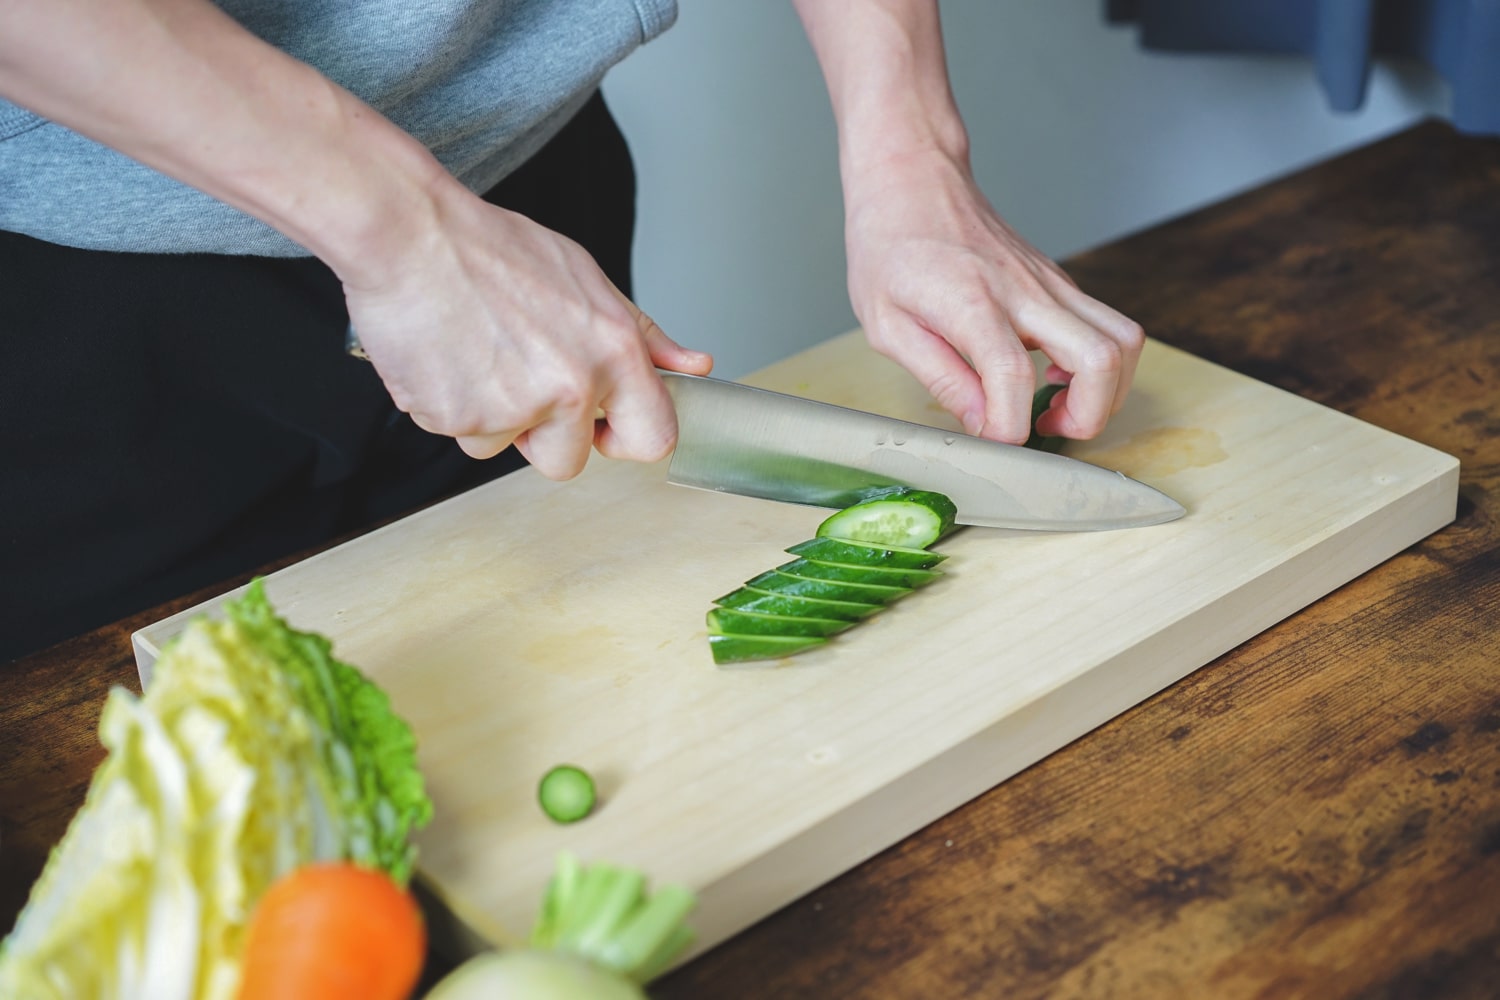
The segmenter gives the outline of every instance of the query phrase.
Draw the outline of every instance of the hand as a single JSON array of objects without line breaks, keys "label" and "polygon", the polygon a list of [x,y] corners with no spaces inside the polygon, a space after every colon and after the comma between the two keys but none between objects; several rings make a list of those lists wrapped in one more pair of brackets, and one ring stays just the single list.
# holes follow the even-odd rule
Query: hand
[{"label": "hand", "polygon": [[591,446],[608,457],[654,462],[670,453],[676,443],[676,411],[654,367],[705,375],[713,365],[709,355],[681,348],[618,290],[581,246],[516,214],[496,208],[460,189],[438,198],[434,227],[395,261],[344,285],[351,319],[395,403],[425,430],[454,437],[467,455],[490,458],[512,443],[540,473],[552,479],[568,479],[583,471]]},{"label": "hand", "polygon": [[1036,375],[1028,350],[1040,350],[1051,362],[1045,378],[1068,385],[1038,422],[1039,433],[1077,438],[1094,437],[1124,402],[1145,339],[1140,325],[1084,293],[1059,267],[1014,232],[989,205],[964,164],[933,151],[882,162],[878,176],[864,176],[846,206],[850,300],[872,346],[910,370],[969,433],[1018,444],[1030,434],[1030,405]]},{"label": "hand", "polygon": [[542,474],[559,480],[581,472],[592,446],[608,456],[649,461],[664,457],[676,443],[675,411],[652,365],[700,374],[712,367],[709,356],[680,348],[615,289],[581,247],[517,215],[490,206],[463,188],[424,146],[315,69],[266,43],[207,0],[117,0],[108,4],[0,4],[0,92],[49,118],[258,218],[322,259],[342,280],[352,323],[396,403],[427,430],[453,436],[468,454],[484,459],[514,443]]}]

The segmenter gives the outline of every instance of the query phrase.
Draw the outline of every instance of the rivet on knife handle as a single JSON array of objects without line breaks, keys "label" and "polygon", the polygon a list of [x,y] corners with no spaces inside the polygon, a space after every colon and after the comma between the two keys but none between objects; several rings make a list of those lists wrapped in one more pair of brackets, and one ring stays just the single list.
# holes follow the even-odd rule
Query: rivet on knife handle
[{"label": "rivet on knife handle", "polygon": [[359,359],[369,361],[369,357],[362,344],[355,327],[351,323],[346,327],[345,342],[345,352],[351,356]]}]

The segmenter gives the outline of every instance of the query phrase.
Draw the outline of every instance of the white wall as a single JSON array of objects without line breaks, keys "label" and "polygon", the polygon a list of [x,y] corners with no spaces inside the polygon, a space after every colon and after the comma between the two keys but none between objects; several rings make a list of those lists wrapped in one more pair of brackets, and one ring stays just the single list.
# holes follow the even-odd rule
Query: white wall
[{"label": "white wall", "polygon": [[[1060,258],[1215,200],[1448,108],[1442,79],[1423,67],[1377,68],[1363,110],[1351,116],[1330,113],[1307,60],[1287,57],[1191,56],[1142,52],[1131,29],[1105,24],[1102,0],[952,0],[942,7],[950,68],[959,105],[970,130],[976,174],[1000,213],[1045,252]],[[612,72],[604,90],[634,150],[641,184],[636,259],[636,297],[675,339],[716,353],[718,375],[736,377],[856,325],[844,286],[841,208],[832,117],[816,63],[787,0],[685,0],[675,28]]]}]

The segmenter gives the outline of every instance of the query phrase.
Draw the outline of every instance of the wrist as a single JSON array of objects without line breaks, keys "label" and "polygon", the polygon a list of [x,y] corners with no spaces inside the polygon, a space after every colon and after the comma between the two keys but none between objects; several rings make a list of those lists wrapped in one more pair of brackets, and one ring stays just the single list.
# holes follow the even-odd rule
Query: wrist
[{"label": "wrist", "polygon": [[839,140],[840,166],[846,180],[858,180],[865,173],[911,162],[946,161],[967,170],[970,157],[970,138],[944,78],[935,80],[929,75],[892,82],[888,87],[871,87],[868,92],[846,98],[837,116]]},{"label": "wrist", "polygon": [[933,135],[918,131],[896,136],[886,135],[880,142],[847,144],[840,152],[840,174],[847,208],[852,209],[863,203],[888,196],[894,190],[917,190],[958,181],[967,185],[972,182],[967,135],[960,129],[958,134]]},{"label": "wrist", "polygon": [[281,163],[295,171],[300,161],[310,168],[300,179],[284,178],[290,182],[255,185],[275,198],[255,212],[322,260],[347,287],[372,287],[385,284],[401,271],[400,258],[420,250],[437,226],[444,199],[472,196],[420,143],[348,93],[330,84],[324,125],[305,159],[286,155]]},{"label": "wrist", "polygon": [[892,224],[923,228],[939,219],[956,218],[965,214],[964,206],[983,200],[965,155],[934,146],[918,146],[859,163],[852,163],[843,173],[846,242],[855,243],[861,238]]}]

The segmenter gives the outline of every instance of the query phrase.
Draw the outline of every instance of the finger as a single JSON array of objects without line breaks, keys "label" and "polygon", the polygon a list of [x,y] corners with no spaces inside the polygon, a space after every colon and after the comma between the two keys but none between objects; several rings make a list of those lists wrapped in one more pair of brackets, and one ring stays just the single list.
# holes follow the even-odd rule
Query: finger
[{"label": "finger", "polygon": [[985,426],[985,389],[978,374],[951,344],[909,316],[903,314],[873,325],[867,337],[874,348],[909,371],[941,406],[958,419],[968,434],[979,434]]},{"label": "finger", "polygon": [[1014,337],[1007,337],[1003,341],[986,344],[983,351],[972,359],[982,381],[986,400],[986,413],[982,436],[1007,443],[1023,444],[1031,434],[1031,403],[1035,388],[1035,366],[1027,352]]},{"label": "finger", "polygon": [[981,384],[984,411],[980,435],[997,441],[1020,444],[1031,435],[1031,404],[1035,381],[1035,366],[1016,329],[992,299],[986,297],[945,324],[955,348],[965,352]]},{"label": "finger", "polygon": [[533,427],[516,437],[514,443],[523,456],[546,478],[559,481],[570,479],[578,475],[585,467],[593,441],[595,425],[589,414],[569,413],[565,415],[560,414]]},{"label": "finger", "polygon": [[631,311],[653,364],[658,367],[687,374],[706,375],[712,370],[713,358],[708,353],[685,348],[670,338],[653,319],[621,293],[621,298]]},{"label": "finger", "polygon": [[1145,340],[1145,332],[1138,323],[1104,303],[1084,293],[1074,285],[1069,283],[1055,292],[1059,300],[1098,330],[1118,343],[1122,352],[1122,361],[1110,413],[1115,413],[1122,407],[1132,385]]},{"label": "finger", "polygon": [[514,442],[515,434],[499,434],[467,435],[455,437],[455,441],[464,453],[475,459],[483,460],[491,458],[508,448]]},{"label": "finger", "polygon": [[1123,350],[1119,344],[1075,314],[1061,307],[1029,314],[1025,336],[1042,348],[1056,366],[1071,374],[1067,389],[1057,396],[1052,406],[1038,421],[1038,433],[1089,439],[1103,429],[1113,407],[1123,362]]},{"label": "finger", "polygon": [[435,435],[453,437],[463,452],[471,457],[480,460],[491,458],[503,451],[514,442],[515,432],[492,432],[472,434],[454,434],[441,421],[417,410],[408,414],[413,423],[422,430]]},{"label": "finger", "polygon": [[657,461],[670,454],[676,444],[678,427],[674,405],[659,377],[653,372],[645,372],[621,381],[601,404],[603,419],[596,422],[593,437],[593,446],[606,457],[643,462]]}]

